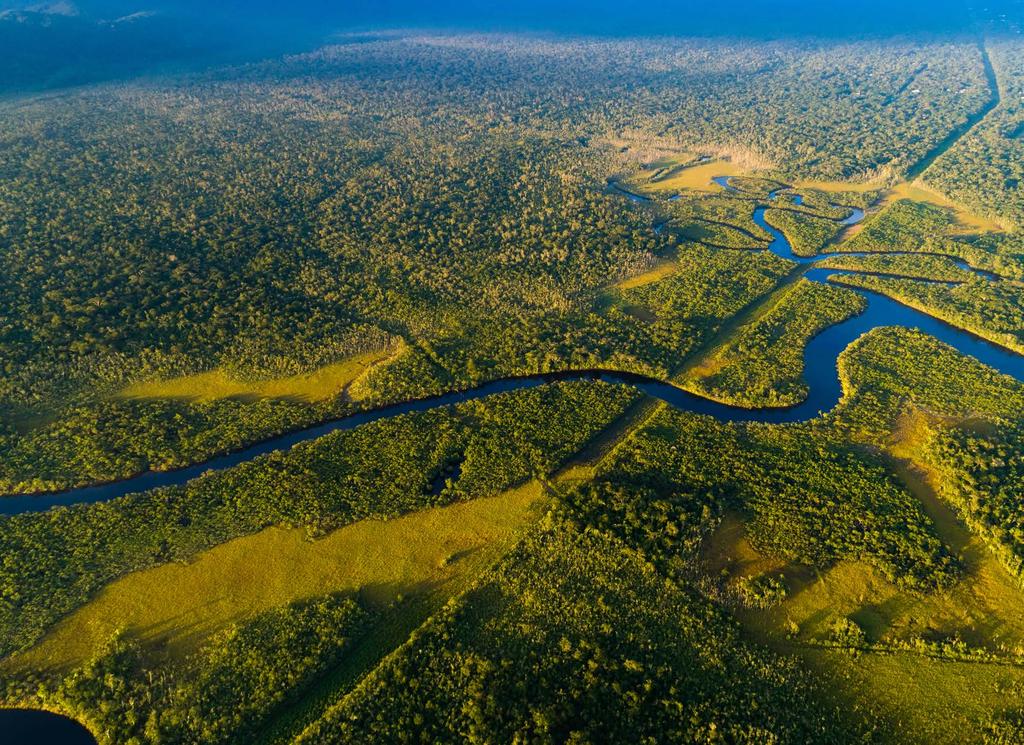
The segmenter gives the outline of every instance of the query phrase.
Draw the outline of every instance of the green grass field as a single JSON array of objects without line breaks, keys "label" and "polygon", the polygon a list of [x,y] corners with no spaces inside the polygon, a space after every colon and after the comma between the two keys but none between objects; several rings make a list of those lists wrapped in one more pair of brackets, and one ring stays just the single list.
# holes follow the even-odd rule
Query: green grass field
[{"label": "green grass field", "polygon": [[141,641],[153,654],[180,660],[218,630],[262,611],[309,597],[342,591],[359,592],[373,607],[386,607],[398,598],[454,585],[493,562],[511,545],[520,530],[535,520],[544,501],[541,487],[535,482],[498,496],[417,512],[389,521],[364,520],[312,541],[303,530],[273,528],[217,546],[188,564],[169,564],[131,574],[107,586],[95,599],[64,620],[35,647],[4,662],[7,672],[69,668],[84,661],[118,629]]},{"label": "green grass field", "polygon": [[150,399],[183,399],[197,401],[208,401],[227,398],[256,399],[272,398],[287,399],[309,403],[331,399],[347,391],[358,392],[358,381],[371,368],[396,355],[395,350],[381,350],[353,356],[321,368],[311,373],[262,381],[243,381],[232,378],[222,369],[182,377],[131,384],[116,394],[123,398]]},{"label": "green grass field", "polygon": [[884,743],[953,745],[982,742],[984,725],[994,711],[1002,711],[1020,699],[1024,686],[1024,670],[995,664],[941,661],[907,653],[887,654],[864,654],[855,658],[845,653],[805,648],[794,650],[806,664],[832,681],[836,695],[854,712],[875,712],[881,721],[880,741]]}]

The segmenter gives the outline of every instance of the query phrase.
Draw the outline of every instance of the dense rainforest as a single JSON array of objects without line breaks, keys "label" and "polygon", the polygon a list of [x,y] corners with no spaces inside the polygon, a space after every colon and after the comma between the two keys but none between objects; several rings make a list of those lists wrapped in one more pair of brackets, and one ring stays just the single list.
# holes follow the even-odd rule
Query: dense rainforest
[{"label": "dense rainforest", "polygon": [[[312,52],[225,67],[0,99],[0,487],[0,504],[69,489],[65,507],[0,510],[0,705],[66,713],[105,743],[536,742],[1017,743],[1024,734],[1023,382],[908,324],[878,324],[833,350],[840,402],[790,424],[767,418],[809,400],[824,380],[808,376],[808,345],[891,299],[1007,355],[1024,352],[1018,103],[1024,49],[1015,37],[745,40],[386,31],[354,35]],[[389,416],[260,454],[185,481],[104,500],[76,499],[78,488],[191,466],[280,435],[497,380],[587,370],[579,379],[547,379]],[[729,413],[725,418],[680,409],[599,372],[631,373]]]}]

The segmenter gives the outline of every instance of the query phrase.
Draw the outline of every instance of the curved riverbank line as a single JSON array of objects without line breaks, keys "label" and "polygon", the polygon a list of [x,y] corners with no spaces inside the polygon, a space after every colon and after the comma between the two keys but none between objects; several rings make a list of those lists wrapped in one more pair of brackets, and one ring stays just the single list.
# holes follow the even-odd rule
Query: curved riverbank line
[{"label": "curved riverbank line", "polygon": [[[868,301],[865,312],[822,331],[810,340],[804,351],[804,374],[810,393],[802,403],[786,408],[749,409],[708,399],[667,382],[635,373],[604,369],[575,370],[502,378],[465,391],[447,393],[418,400],[386,405],[274,437],[229,454],[177,470],[149,472],[116,482],[38,495],[19,495],[0,498],[0,515],[40,512],[56,507],[100,502],[161,487],[180,486],[208,472],[224,470],[275,451],[286,450],[300,443],[404,414],[427,411],[512,391],[528,389],[559,382],[596,380],[632,387],[679,410],[713,417],[724,422],[782,424],[806,422],[834,409],[843,395],[838,369],[839,355],[863,334],[877,328],[894,326],[920,330],[993,368],[1024,382],[1024,357],[886,297],[868,291],[857,289]],[[806,267],[801,276],[810,281],[828,282],[830,278],[863,272],[816,267],[812,265],[837,254],[798,257],[784,234],[764,221],[765,205],[755,207],[754,220],[773,237],[767,250]],[[846,221],[863,220],[864,212],[857,210]],[[728,190],[735,190],[724,177],[715,181]]]},{"label": "curved riverbank line", "polygon": [[35,709],[0,709],[0,729],[3,741],[16,745],[20,743],[32,743],[62,745],[96,745],[97,741],[83,725],[67,717],[47,711]]}]

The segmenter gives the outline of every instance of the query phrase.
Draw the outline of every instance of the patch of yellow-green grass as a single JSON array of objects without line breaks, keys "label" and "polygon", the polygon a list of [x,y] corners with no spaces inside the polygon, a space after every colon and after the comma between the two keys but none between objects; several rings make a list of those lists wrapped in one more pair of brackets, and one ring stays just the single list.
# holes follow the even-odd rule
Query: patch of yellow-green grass
[{"label": "patch of yellow-green grass", "polygon": [[881,742],[897,744],[957,745],[982,742],[982,726],[994,713],[1017,707],[1024,688],[1024,669],[996,664],[942,661],[908,653],[886,654],[868,653],[855,658],[845,653],[805,648],[794,651],[810,666],[828,679],[836,695],[854,710],[872,710],[882,717]]},{"label": "patch of yellow-green grass", "polygon": [[925,203],[952,211],[965,232],[998,232],[1004,228],[993,219],[976,214],[965,207],[919,181],[910,183],[904,181],[892,188],[885,201],[906,200]]},{"label": "patch of yellow-green grass", "polygon": [[198,374],[164,380],[132,384],[119,392],[118,396],[123,398],[182,399],[205,401],[232,397],[259,398],[284,398],[308,402],[327,400],[339,395],[375,365],[394,355],[395,350],[379,350],[346,358],[310,373],[263,381],[237,381],[220,369]]},{"label": "patch of yellow-green grass", "polygon": [[950,199],[935,189],[928,186],[919,180],[911,182],[901,182],[893,186],[887,186],[880,182],[857,182],[804,180],[794,183],[795,190],[805,189],[831,193],[856,193],[860,194],[876,191],[886,192],[878,206],[883,208],[894,201],[905,200],[925,203],[947,209],[952,211],[965,232],[995,232],[1005,230],[1003,226],[994,219],[976,214],[966,207]]},{"label": "patch of yellow-green grass", "polygon": [[[948,198],[938,191],[918,180],[913,182],[901,182],[891,186],[885,186],[878,182],[865,182],[859,183],[835,181],[800,181],[793,185],[795,189],[809,189],[829,193],[853,193],[862,194],[874,191],[882,192],[882,196],[874,206],[874,213],[877,214],[896,201],[905,200],[930,204],[951,211],[960,227],[959,234],[973,234],[981,232],[1002,232],[1006,228],[994,219],[976,214],[966,207]],[[848,226],[841,236],[840,241],[849,240],[862,230],[867,221],[863,221],[857,224]]]},{"label": "patch of yellow-green grass", "polygon": [[[875,710],[882,718],[887,743],[946,743],[977,742],[981,724],[993,713],[1013,704],[1011,692],[1024,693],[1024,669],[1010,665],[939,660],[909,652],[868,652],[855,657],[844,651],[826,650],[808,643],[828,636],[832,621],[843,616],[853,617],[873,641],[930,633],[961,633],[965,641],[993,646],[1002,641],[1010,645],[1024,638],[1024,602],[1019,591],[995,560],[966,553],[968,576],[952,590],[923,597],[902,592],[865,563],[847,561],[820,573],[805,567],[790,566],[780,559],[761,555],[748,541],[741,516],[729,513],[702,549],[702,562],[709,575],[730,581],[767,574],[784,576],[790,595],[781,605],[765,610],[744,609],[736,612],[743,625],[758,638],[785,653],[795,654],[830,681],[836,695],[857,710]],[[946,540],[949,526],[944,520],[939,534]],[[800,632],[790,640],[794,622]]]},{"label": "patch of yellow-green grass", "polygon": [[719,545],[718,553],[736,557],[732,565],[721,561],[712,567],[717,572],[728,566],[730,576],[739,577],[778,571],[784,576],[790,594],[782,603],[769,609],[742,611],[740,615],[749,627],[771,639],[782,639],[799,626],[798,641],[825,640],[834,621],[845,616],[855,619],[873,643],[899,642],[916,638],[945,638],[957,635],[969,644],[998,653],[1024,651],[1024,591],[980,539],[966,528],[950,505],[937,495],[937,476],[913,458],[931,420],[924,414],[907,412],[896,427],[888,451],[895,474],[917,499],[935,527],[938,537],[964,562],[965,576],[952,587],[921,596],[901,590],[867,563],[845,560],[820,573],[797,567],[775,567],[768,558],[758,558],[744,538],[717,532],[711,545]]},{"label": "patch of yellow-green grass", "polygon": [[[863,629],[871,643],[890,643],[922,638],[946,638],[958,636],[972,646],[983,647],[997,653],[1024,650],[1024,596],[1013,579],[988,551],[980,539],[967,533],[954,516],[940,501],[931,496],[925,511],[932,517],[940,536],[965,561],[966,575],[953,587],[921,596],[901,590],[868,564],[856,561],[843,561],[820,573],[797,567],[774,568],[766,558],[756,562],[748,555],[753,550],[747,543],[745,553],[738,553],[736,577],[763,573],[759,571],[738,572],[744,566],[764,567],[768,571],[782,573],[789,591],[788,597],[780,604],[769,609],[741,611],[741,616],[748,627],[771,639],[781,639],[799,627],[798,639],[804,641],[827,640],[832,625],[838,618],[851,617]],[[910,486],[919,497],[922,484],[917,481]]]},{"label": "patch of yellow-green grass", "polygon": [[1024,604],[1018,591],[995,561],[982,562],[954,587],[924,596],[913,595],[900,590],[869,565],[853,561],[843,561],[819,575],[795,570],[782,570],[791,594],[784,602],[770,609],[744,612],[745,620],[751,627],[776,639],[784,637],[796,625],[799,629],[798,639],[805,641],[826,641],[836,619],[848,617],[857,622],[872,643],[898,642],[918,638],[948,638],[957,635],[969,644],[1000,652],[1024,650]]},{"label": "patch of yellow-green grass", "polygon": [[622,290],[630,289],[658,282],[676,272],[679,266],[677,261],[672,260],[660,263],[650,270],[641,274],[625,279],[613,285],[613,289]]},{"label": "patch of yellow-green grass", "polygon": [[140,641],[151,654],[181,661],[213,633],[233,623],[287,603],[335,592],[357,592],[374,607],[386,607],[399,598],[458,584],[468,573],[474,575],[492,563],[513,544],[520,531],[536,520],[545,501],[542,485],[534,482],[500,495],[417,512],[388,521],[366,520],[341,528],[317,540],[309,540],[304,529],[271,528],[224,544],[201,554],[191,563],[166,565],[130,574],[105,587],[96,598],[58,624],[38,645],[5,661],[6,671],[65,669],[83,662],[119,628]]},{"label": "patch of yellow-green grass", "polygon": [[740,515],[733,512],[727,512],[709,539],[702,548],[701,557],[702,563],[711,576],[726,576],[737,579],[748,577],[756,577],[767,573],[780,571],[786,567],[786,562],[772,557],[763,556],[756,551],[748,540],[744,523]]},{"label": "patch of yellow-green grass", "polygon": [[713,182],[714,178],[722,176],[739,176],[748,174],[749,169],[727,160],[715,160],[687,167],[682,167],[665,175],[657,175],[660,169],[643,171],[629,182],[632,187],[649,192],[678,192],[684,190],[710,192],[722,191],[722,187]]}]

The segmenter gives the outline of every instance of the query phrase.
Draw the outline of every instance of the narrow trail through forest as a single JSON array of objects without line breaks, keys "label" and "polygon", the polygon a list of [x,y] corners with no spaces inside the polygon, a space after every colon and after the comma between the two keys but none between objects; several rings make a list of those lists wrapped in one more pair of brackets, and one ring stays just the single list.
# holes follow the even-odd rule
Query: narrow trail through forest
[{"label": "narrow trail through forest", "polygon": [[940,157],[951,149],[961,140],[979,126],[982,122],[1002,102],[1001,89],[984,40],[980,40],[978,44],[986,80],[990,93],[989,101],[962,125],[953,131],[933,148],[917,163],[908,170],[906,180],[913,181],[923,175]]}]

